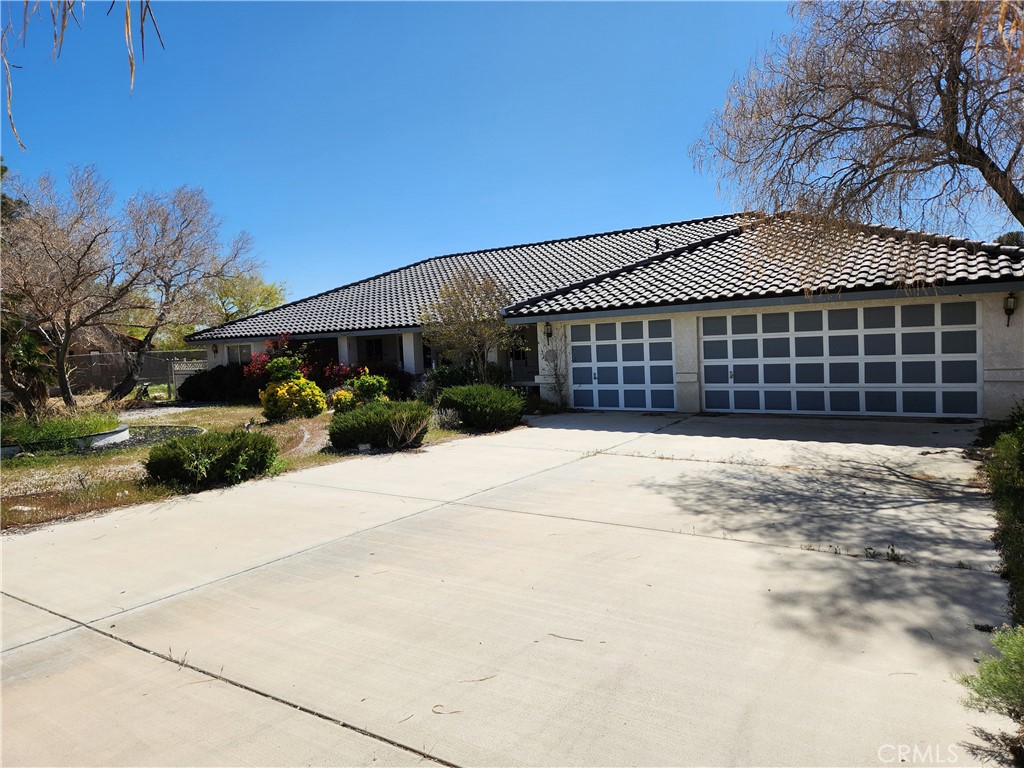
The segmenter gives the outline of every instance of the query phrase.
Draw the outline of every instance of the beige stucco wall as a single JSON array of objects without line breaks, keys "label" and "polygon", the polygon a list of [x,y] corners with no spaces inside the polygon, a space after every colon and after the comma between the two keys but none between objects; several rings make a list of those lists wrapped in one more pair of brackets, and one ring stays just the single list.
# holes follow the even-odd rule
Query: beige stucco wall
[{"label": "beige stucco wall", "polygon": [[982,356],[984,376],[983,405],[985,418],[996,419],[1005,418],[1016,403],[1024,401],[1024,311],[1019,310],[1007,319],[1002,306],[1005,293],[993,293],[985,296],[980,302],[982,321]]},{"label": "beige stucco wall", "polygon": [[[989,419],[1004,418],[1017,401],[1024,401],[1024,309],[1011,316],[1008,328],[1002,306],[1006,292],[970,293],[939,296],[923,291],[897,300],[887,299],[817,302],[801,300],[786,305],[700,312],[693,311],[669,313],[582,318],[574,322],[589,323],[605,320],[624,321],[668,318],[672,320],[675,351],[675,369],[677,400],[681,412],[698,412],[701,407],[699,375],[699,318],[706,316],[753,314],[768,311],[787,311],[821,307],[835,309],[903,304],[954,302],[969,300],[978,301],[983,376],[982,413]],[[569,403],[568,366],[568,327],[572,321],[551,321],[553,336],[549,341],[541,331],[538,335],[541,395],[549,399]],[[566,375],[557,376],[546,353],[553,346],[556,364],[560,359],[565,367]]]}]

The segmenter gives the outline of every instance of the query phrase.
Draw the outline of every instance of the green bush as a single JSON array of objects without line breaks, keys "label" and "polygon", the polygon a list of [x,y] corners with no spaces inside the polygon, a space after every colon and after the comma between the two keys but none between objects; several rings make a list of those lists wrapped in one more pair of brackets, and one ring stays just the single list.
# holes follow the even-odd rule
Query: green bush
[{"label": "green bush", "polygon": [[270,382],[278,382],[296,380],[302,377],[300,369],[302,362],[298,357],[288,355],[275,358],[267,362],[266,369]]},{"label": "green bush", "polygon": [[384,397],[388,389],[389,383],[387,378],[383,376],[370,374],[369,372],[365,372],[357,378],[351,380],[350,385],[355,396],[359,400],[366,403],[378,400]]},{"label": "green bush", "polygon": [[271,470],[278,453],[277,443],[270,435],[236,430],[229,432],[211,432],[173,439],[152,448],[144,464],[150,480],[191,490],[199,490],[227,484],[236,484],[248,479],[266,474]]},{"label": "green bush", "polygon": [[1024,625],[1014,628],[1006,627],[993,633],[991,641],[1001,654],[998,659],[983,653],[979,660],[977,675],[960,675],[958,681],[967,687],[971,694],[963,701],[966,706],[984,712],[994,712],[1012,719],[1019,727],[1014,758],[1018,760],[1024,759]]},{"label": "green bush", "polygon": [[438,408],[456,410],[460,415],[464,424],[471,429],[479,431],[494,431],[510,429],[520,423],[524,406],[523,397],[515,391],[484,384],[448,387],[441,393]]},{"label": "green bush", "polygon": [[193,374],[183,381],[177,388],[177,399],[189,402],[212,402],[235,401],[253,402],[258,399],[259,383],[245,378],[242,364],[237,364],[217,366],[211,369]]},{"label": "green bush", "polygon": [[0,426],[3,446],[19,445],[23,448],[39,450],[73,450],[77,448],[75,438],[115,430],[119,422],[116,414],[111,412],[78,413],[72,417],[54,417],[41,419],[38,423],[34,420],[23,417],[4,417]]},{"label": "green bush", "polygon": [[994,541],[1002,559],[1000,573],[1008,584],[1008,596],[1011,613],[1016,623],[1024,624],[1024,425],[998,435],[985,468],[995,507],[996,529]]},{"label": "green bush", "polygon": [[431,407],[418,401],[397,402],[393,401],[375,401],[350,411],[335,413],[329,427],[329,435],[332,445],[339,450],[355,449],[361,444],[368,444],[379,450],[396,450],[419,446],[425,436],[432,414]]},{"label": "green bush", "polygon": [[478,373],[474,368],[447,364],[441,364],[427,372],[427,381],[433,384],[438,392],[446,388],[454,386],[463,386],[480,382]]},{"label": "green bush", "polygon": [[327,405],[325,395],[315,383],[300,376],[292,379],[271,381],[264,390],[260,392],[260,401],[263,406],[263,415],[269,421],[281,421],[297,417],[313,417],[326,410]]}]

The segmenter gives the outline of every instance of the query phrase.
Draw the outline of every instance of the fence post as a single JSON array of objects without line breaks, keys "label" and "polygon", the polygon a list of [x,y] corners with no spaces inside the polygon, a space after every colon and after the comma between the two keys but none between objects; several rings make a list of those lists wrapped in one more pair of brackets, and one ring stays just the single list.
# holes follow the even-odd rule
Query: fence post
[{"label": "fence post", "polygon": [[174,376],[174,360],[171,359],[166,360],[167,384],[168,400],[171,401],[176,399],[176,390]]}]

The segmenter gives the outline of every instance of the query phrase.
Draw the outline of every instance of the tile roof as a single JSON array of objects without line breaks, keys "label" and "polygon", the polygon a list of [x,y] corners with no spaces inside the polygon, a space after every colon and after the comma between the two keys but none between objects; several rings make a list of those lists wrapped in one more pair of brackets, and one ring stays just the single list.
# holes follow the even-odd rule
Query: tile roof
[{"label": "tile roof", "polygon": [[[797,296],[812,292],[834,292],[894,288],[923,288],[1024,279],[1024,248],[961,239],[877,226],[863,226],[845,245],[826,258],[776,250],[768,258],[756,227],[735,229],[683,247],[517,303],[506,309],[507,317],[521,317],[773,297]],[[787,226],[801,227],[799,221],[788,221]]]},{"label": "tile roof", "polygon": [[263,338],[285,333],[295,335],[417,327],[422,310],[436,298],[439,288],[466,267],[491,276],[503,284],[516,302],[632,264],[657,252],[669,251],[735,229],[742,216],[726,215],[578,237],[435,257],[190,335],[189,341],[198,342],[237,338]]}]

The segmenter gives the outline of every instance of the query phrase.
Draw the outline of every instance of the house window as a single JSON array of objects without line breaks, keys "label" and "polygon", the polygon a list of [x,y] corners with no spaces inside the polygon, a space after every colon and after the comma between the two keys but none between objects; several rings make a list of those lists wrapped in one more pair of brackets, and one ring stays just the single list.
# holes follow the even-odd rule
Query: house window
[{"label": "house window", "polygon": [[368,338],[365,343],[366,355],[367,362],[380,362],[384,360],[383,343],[383,338]]},{"label": "house window", "polygon": [[242,344],[240,345],[229,345],[226,347],[227,353],[228,364],[240,364],[244,365],[249,363],[251,359],[251,344]]}]

